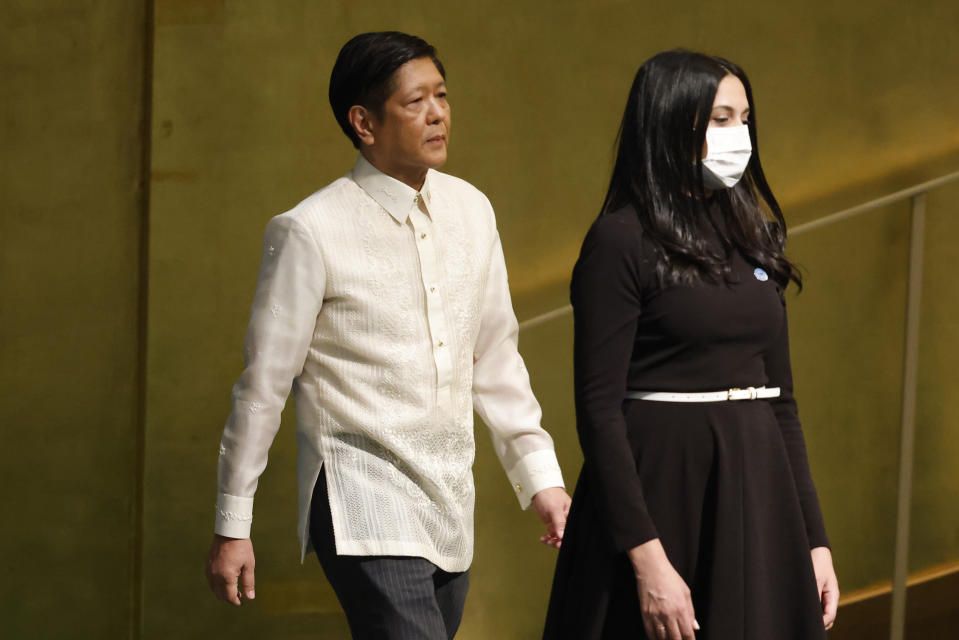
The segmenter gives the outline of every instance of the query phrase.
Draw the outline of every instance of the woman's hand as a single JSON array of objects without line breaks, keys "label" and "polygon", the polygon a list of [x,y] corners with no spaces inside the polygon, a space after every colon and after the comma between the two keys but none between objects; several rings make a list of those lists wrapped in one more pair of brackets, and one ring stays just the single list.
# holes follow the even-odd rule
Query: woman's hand
[{"label": "woman's hand", "polygon": [[839,597],[838,581],[833,566],[831,552],[828,547],[818,547],[811,550],[812,562],[817,583],[817,587],[823,611],[823,623],[826,630],[831,629],[835,622]]},{"label": "woman's hand", "polygon": [[648,637],[655,640],[694,640],[695,636],[694,631],[700,629],[695,617],[689,588],[670,563],[659,539],[653,539],[628,551],[634,569],[643,623]]}]

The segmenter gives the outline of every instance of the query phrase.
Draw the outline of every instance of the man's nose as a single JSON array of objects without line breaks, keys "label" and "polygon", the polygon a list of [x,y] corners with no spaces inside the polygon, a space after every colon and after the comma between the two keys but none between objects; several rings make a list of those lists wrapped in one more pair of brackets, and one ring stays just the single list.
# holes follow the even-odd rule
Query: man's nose
[{"label": "man's nose", "polygon": [[429,108],[427,111],[427,118],[430,123],[433,124],[440,122],[443,118],[444,110],[438,99],[430,99],[429,104]]}]

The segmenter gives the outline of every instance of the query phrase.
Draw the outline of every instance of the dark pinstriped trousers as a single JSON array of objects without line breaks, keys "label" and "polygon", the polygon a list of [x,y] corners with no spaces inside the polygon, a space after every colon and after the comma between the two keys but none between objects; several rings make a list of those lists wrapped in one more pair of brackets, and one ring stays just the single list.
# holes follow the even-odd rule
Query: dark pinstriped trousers
[{"label": "dark pinstriped trousers", "polygon": [[450,573],[443,571],[427,560],[417,557],[379,556],[338,556],[336,552],[324,468],[314,488],[310,518],[310,537],[322,567],[344,610],[354,639],[359,640],[451,640],[459,627],[469,584],[468,572]]}]

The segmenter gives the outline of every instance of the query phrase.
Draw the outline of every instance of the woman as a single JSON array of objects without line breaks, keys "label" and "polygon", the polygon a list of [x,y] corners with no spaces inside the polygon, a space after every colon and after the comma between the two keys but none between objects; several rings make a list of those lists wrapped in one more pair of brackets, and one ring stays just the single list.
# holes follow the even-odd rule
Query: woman
[{"label": "woman", "polygon": [[784,255],[785,221],[762,171],[757,146],[755,111],[748,79],[739,66],[720,58],[675,49],[657,55],[640,67],[631,89],[619,135],[617,158],[602,212],[586,236],[570,285],[575,318],[575,382],[578,430],[585,460],[560,551],[546,625],[545,638],[618,638],[754,640],[822,639],[835,618],[838,588],[792,392],[783,291],[790,281],[801,287],[800,274]]}]

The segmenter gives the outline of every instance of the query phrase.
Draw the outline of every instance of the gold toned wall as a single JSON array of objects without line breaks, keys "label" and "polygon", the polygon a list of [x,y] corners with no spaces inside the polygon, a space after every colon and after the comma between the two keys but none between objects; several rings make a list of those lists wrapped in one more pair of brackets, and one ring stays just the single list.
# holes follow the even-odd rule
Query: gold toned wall
[{"label": "gold toned wall", "polygon": [[955,266],[959,263],[959,187],[954,185],[930,193],[927,205],[930,212],[927,224],[922,335],[921,339],[915,486],[911,525],[910,570],[915,570],[959,559],[959,495],[959,473],[956,463],[959,458],[959,409],[952,391],[959,379],[956,368],[959,357],[959,288],[955,280]]},{"label": "gold toned wall", "polygon": [[131,620],[136,486],[137,305],[144,110],[144,6],[117,0],[94,3],[48,2],[4,2],[0,11],[0,267],[0,474],[0,554],[3,578],[0,582],[0,636],[7,638],[114,638],[127,636]]},{"label": "gold toned wall", "polygon": [[[4,98],[0,256],[0,421],[15,456],[4,468],[21,481],[3,485],[13,524],[4,541],[4,613],[22,637],[56,637],[69,623],[80,637],[120,637],[138,614],[140,637],[346,638],[345,622],[313,556],[299,566],[295,530],[294,412],[288,410],[257,494],[254,540],[257,551],[257,600],[236,610],[213,600],[201,575],[211,533],[217,444],[241,361],[241,348],[265,222],[348,170],[355,154],[330,115],[325,90],[337,48],[356,32],[391,28],[421,34],[437,46],[448,72],[454,123],[449,170],[483,188],[496,208],[520,319],[565,305],[569,270],[608,180],[613,139],[637,64],[659,50],[679,45],[722,54],[744,65],[753,81],[765,168],[791,222],[803,222],[959,167],[959,68],[955,57],[959,6],[951,0],[844,2],[817,0],[786,8],[755,0],[732,6],[631,2],[406,2],[155,0],[151,3],[14,3],[4,8],[2,70],[11,98]],[[908,207],[902,203],[860,219],[794,237],[790,250],[807,269],[806,292],[790,300],[797,392],[843,589],[848,592],[890,578],[892,567]],[[950,277],[957,255],[957,186],[930,194],[923,325],[912,570],[959,559],[957,413],[949,399],[959,347],[958,300]],[[541,627],[555,555],[535,542],[541,525],[519,509],[478,423],[476,557],[461,638],[533,638]],[[571,318],[564,316],[522,332],[520,344],[571,486],[581,463],[572,419]],[[138,262],[140,140],[137,120],[151,111],[147,325],[142,536],[133,525],[136,503],[136,389]],[[148,34],[153,39],[152,99],[141,94],[142,51]],[[131,598],[135,549],[142,549],[142,599]]]}]

